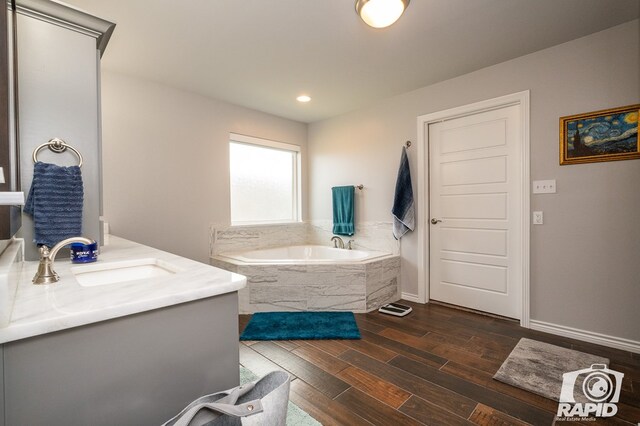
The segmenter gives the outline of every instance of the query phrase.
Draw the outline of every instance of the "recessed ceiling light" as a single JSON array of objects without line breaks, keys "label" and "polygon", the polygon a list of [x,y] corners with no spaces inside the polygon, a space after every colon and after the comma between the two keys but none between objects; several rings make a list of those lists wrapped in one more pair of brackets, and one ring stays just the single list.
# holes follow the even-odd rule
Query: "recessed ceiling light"
[{"label": "recessed ceiling light", "polygon": [[298,102],[305,103],[309,102],[311,99],[312,98],[306,95],[301,95],[296,98],[296,99]]}]

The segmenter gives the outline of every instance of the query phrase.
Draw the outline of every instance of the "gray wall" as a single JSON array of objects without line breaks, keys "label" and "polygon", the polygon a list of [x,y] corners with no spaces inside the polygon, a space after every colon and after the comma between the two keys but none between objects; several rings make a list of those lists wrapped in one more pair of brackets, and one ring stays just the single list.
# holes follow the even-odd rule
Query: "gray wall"
[{"label": "gray wall", "polygon": [[[28,194],[33,175],[32,153],[36,147],[54,137],[61,138],[80,151],[84,158],[82,170],[84,187],[83,236],[99,240],[99,216],[100,194],[99,176],[98,93],[98,65],[96,43],[94,38],[38,20],[18,14],[18,40],[20,156],[22,189]],[[25,238],[26,260],[34,260],[38,258],[36,246],[33,242],[34,229],[31,217],[23,214],[23,225],[19,235]],[[74,154],[68,151],[58,155],[44,148],[38,156],[38,160],[63,165],[76,165],[78,161]]]},{"label": "gray wall", "polygon": [[[295,122],[137,78],[105,70],[102,74],[104,214],[113,234],[196,260],[208,263],[209,243],[208,230],[210,224],[228,225],[230,221],[229,168],[228,137],[231,132],[300,145],[304,171],[306,158],[307,124]],[[303,194],[306,194],[306,176],[303,172]],[[306,211],[303,197],[303,218]]]},{"label": "gray wall", "polygon": [[[614,28],[376,103],[369,107],[309,126],[309,215],[312,220],[331,219],[330,187],[341,182],[362,182],[366,189],[361,197],[357,217],[357,221],[389,221],[395,180],[402,144],[408,139],[415,142],[417,137],[417,116],[525,90],[531,90],[531,179],[557,179],[558,194],[531,196],[531,209],[544,211],[545,225],[531,227],[531,318],[538,320],[640,341],[638,301],[640,296],[640,227],[636,226],[640,209],[640,160],[565,166],[559,167],[559,117],[584,112],[636,103],[640,101],[639,21],[635,20]],[[404,292],[417,294],[417,232],[402,238],[402,287]],[[413,147],[409,153],[415,188],[417,184],[417,150]],[[419,210],[423,200],[415,200]]]}]

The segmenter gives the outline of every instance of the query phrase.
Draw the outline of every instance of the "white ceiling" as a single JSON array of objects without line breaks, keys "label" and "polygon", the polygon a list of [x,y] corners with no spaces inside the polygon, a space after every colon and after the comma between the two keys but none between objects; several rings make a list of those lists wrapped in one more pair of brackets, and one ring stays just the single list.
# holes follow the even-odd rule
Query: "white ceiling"
[{"label": "white ceiling", "polygon": [[[376,30],[365,25],[354,12],[354,0],[65,0],[70,4],[118,24],[103,58],[103,68],[133,75],[302,122],[313,122],[356,109],[377,100],[419,88],[564,42],[634,19],[639,16],[640,0],[413,0],[400,20],[389,28]],[[303,92],[313,98],[309,104],[300,104],[294,99]]]}]

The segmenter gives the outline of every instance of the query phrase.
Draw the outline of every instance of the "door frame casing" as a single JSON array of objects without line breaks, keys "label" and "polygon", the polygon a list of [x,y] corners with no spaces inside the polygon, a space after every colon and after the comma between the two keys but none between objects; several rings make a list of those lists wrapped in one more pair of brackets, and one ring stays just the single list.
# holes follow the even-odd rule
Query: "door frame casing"
[{"label": "door frame casing", "polygon": [[520,120],[522,151],[521,162],[521,233],[522,272],[521,311],[520,325],[529,329],[530,315],[530,170],[530,92],[528,90],[424,115],[417,117],[418,165],[418,180],[417,189],[420,205],[416,212],[418,228],[418,293],[417,298],[420,303],[428,303],[430,299],[429,290],[429,209],[430,199],[428,178],[429,152],[428,148],[429,140],[429,134],[425,129],[430,124],[450,120],[488,111],[516,105],[520,106]]}]

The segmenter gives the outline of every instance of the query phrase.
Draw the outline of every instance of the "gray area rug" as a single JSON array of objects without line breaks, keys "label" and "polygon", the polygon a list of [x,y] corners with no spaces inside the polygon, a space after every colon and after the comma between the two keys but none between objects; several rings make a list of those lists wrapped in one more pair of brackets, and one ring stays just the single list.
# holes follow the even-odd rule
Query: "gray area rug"
[{"label": "gray area rug", "polygon": [[[320,426],[322,425],[306,412],[292,402],[290,400],[288,404],[287,418],[286,422],[287,426]],[[242,385],[249,382],[257,380],[259,377],[243,366],[240,366],[240,384]]]},{"label": "gray area rug", "polygon": [[[534,393],[553,400],[558,401],[562,389],[563,373],[590,368],[594,364],[604,364],[609,365],[609,359],[529,339],[522,338],[502,365],[493,378],[497,380]],[[584,375],[576,381],[576,400],[578,403]]]}]

